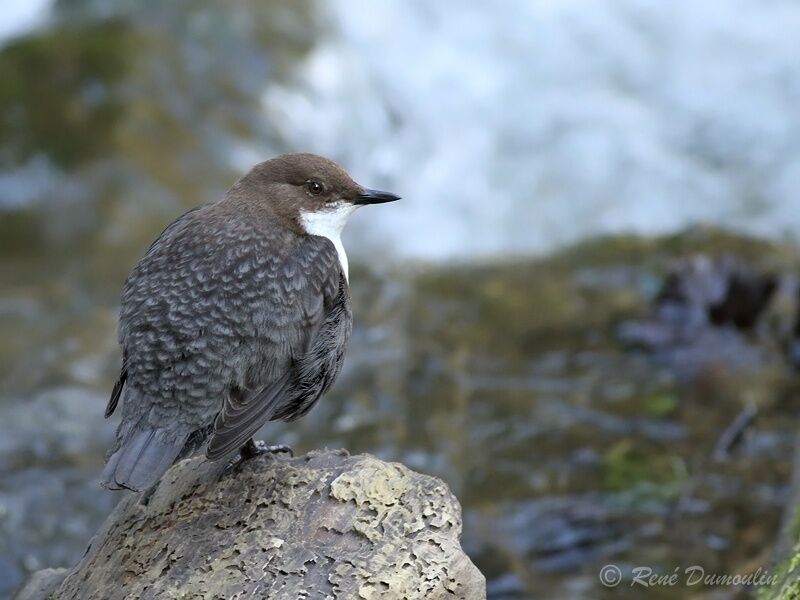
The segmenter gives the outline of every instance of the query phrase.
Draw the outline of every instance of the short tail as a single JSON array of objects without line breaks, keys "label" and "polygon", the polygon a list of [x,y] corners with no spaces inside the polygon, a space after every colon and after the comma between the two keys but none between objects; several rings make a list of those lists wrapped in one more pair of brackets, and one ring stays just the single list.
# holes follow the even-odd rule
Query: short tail
[{"label": "short tail", "polygon": [[133,491],[143,491],[155,485],[173,463],[181,451],[188,436],[175,436],[174,432],[163,429],[147,429],[133,432],[122,441],[119,447],[108,459],[102,475],[102,487],[113,490],[127,489]]}]

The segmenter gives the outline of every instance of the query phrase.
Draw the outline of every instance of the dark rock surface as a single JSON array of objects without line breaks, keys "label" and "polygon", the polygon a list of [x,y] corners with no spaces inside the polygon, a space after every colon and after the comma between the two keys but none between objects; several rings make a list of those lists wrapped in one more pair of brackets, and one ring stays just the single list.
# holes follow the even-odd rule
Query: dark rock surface
[{"label": "dark rock surface", "polygon": [[706,365],[724,365],[739,371],[761,368],[769,361],[762,346],[749,336],[763,318],[768,307],[784,285],[775,273],[756,268],[731,254],[726,253],[716,257],[699,254],[677,261],[665,278],[661,287],[654,299],[648,318],[625,321],[619,327],[619,339],[627,345],[648,350],[674,369],[681,376],[691,378]]},{"label": "dark rock surface", "polygon": [[397,463],[386,463],[368,455],[350,456],[344,451],[325,451],[291,459],[270,457],[250,460],[235,472],[223,473],[224,466],[198,457],[180,462],[171,469],[145,505],[133,494],[122,500],[90,544],[86,555],[58,586],[65,573],[37,572],[17,599],[211,598],[330,599],[485,599],[485,579],[460,548],[461,510],[456,499],[441,480],[414,472]]}]

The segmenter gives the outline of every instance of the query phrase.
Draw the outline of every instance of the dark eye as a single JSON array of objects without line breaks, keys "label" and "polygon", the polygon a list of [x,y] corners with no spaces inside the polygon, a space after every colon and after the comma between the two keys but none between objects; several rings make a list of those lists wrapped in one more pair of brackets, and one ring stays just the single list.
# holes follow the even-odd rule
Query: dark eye
[{"label": "dark eye", "polygon": [[309,193],[313,195],[318,195],[322,194],[324,190],[324,186],[320,183],[316,181],[310,180],[306,183],[306,187]]}]

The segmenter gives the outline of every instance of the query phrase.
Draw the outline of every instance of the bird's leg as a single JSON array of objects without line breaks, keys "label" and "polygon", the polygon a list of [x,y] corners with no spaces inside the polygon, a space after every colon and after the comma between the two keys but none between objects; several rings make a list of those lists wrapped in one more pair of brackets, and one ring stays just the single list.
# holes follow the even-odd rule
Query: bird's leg
[{"label": "bird's leg", "polygon": [[222,474],[237,470],[245,461],[258,456],[269,453],[288,452],[290,456],[293,456],[293,451],[288,445],[268,445],[261,441],[255,441],[252,437],[241,447],[238,454],[230,460]]},{"label": "bird's leg", "polygon": [[243,461],[266,453],[288,452],[290,456],[293,456],[293,450],[287,445],[282,444],[278,445],[268,445],[261,441],[256,441],[251,437],[240,449],[240,456]]}]

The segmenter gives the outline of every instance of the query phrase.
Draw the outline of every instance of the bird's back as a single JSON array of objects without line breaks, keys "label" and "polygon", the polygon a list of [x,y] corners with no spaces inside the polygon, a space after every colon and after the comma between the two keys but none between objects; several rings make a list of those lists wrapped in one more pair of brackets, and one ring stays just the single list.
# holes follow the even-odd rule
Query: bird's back
[{"label": "bird's back", "polygon": [[[330,308],[330,299],[340,298],[341,275],[335,249],[329,241],[271,225],[219,202],[187,213],[166,229],[129,275],[122,294],[119,335],[123,351],[124,394],[117,447],[112,452],[105,470],[105,486],[143,489],[154,483],[180,453],[187,439],[202,439],[196,432],[210,431],[215,417],[231,394],[293,380],[293,363],[305,353]],[[349,318],[349,294],[345,295]]]}]

